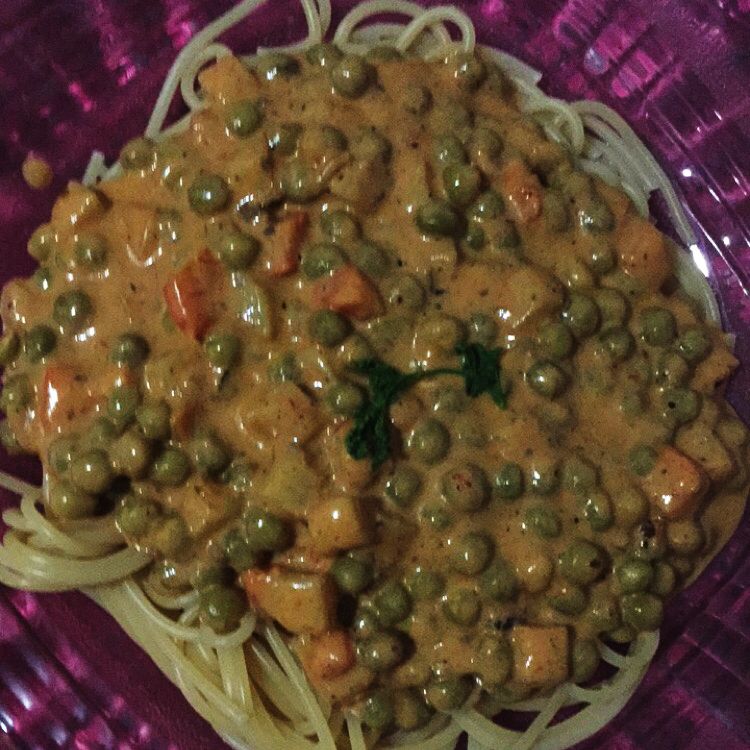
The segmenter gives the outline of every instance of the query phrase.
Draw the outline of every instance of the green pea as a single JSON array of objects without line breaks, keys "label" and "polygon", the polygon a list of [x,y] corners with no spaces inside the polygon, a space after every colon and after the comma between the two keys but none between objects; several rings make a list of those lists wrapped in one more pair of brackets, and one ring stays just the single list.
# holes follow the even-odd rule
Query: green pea
[{"label": "green pea", "polygon": [[239,495],[245,494],[252,488],[253,480],[253,467],[246,458],[240,456],[234,459],[226,469],[222,473],[220,479],[227,487],[232,492]]},{"label": "green pea", "polygon": [[74,520],[94,515],[97,505],[96,498],[67,481],[55,482],[50,488],[46,503],[48,508],[54,517],[69,520]]},{"label": "green pea", "polygon": [[171,417],[171,410],[168,404],[162,401],[144,403],[137,407],[135,416],[138,424],[144,436],[148,439],[162,441],[169,438],[171,431],[170,421]]},{"label": "green pea", "polygon": [[415,570],[405,581],[406,586],[412,598],[418,601],[435,599],[443,593],[445,586],[444,578],[438,573],[424,569],[420,567]]},{"label": "green pea", "polygon": [[390,627],[402,621],[411,613],[412,607],[411,597],[405,587],[400,582],[391,580],[383,584],[373,596],[373,602],[376,609],[378,620],[383,627]]},{"label": "green pea", "polygon": [[364,94],[370,84],[372,77],[372,68],[360,57],[352,55],[346,55],[331,67],[330,75],[333,88],[339,94],[348,98],[357,98]]},{"label": "green pea", "polygon": [[179,448],[175,447],[167,447],[156,457],[151,468],[151,478],[155,483],[165,486],[179,486],[185,482],[191,472],[190,460],[185,452]]},{"label": "green pea", "polygon": [[256,238],[237,231],[228,231],[221,234],[217,242],[216,251],[221,262],[230,270],[244,270],[252,264],[260,251],[260,243]]},{"label": "green pea", "polygon": [[259,75],[269,81],[275,80],[280,77],[286,78],[290,78],[298,74],[300,70],[299,62],[296,58],[288,54],[281,52],[267,52],[260,56],[256,61],[256,69]]},{"label": "green pea", "polygon": [[544,195],[542,207],[542,214],[547,230],[551,232],[562,232],[569,227],[570,221],[567,204],[562,194],[553,189],[548,189]]},{"label": "green pea", "polygon": [[257,131],[263,119],[263,112],[259,103],[251,100],[245,99],[228,105],[224,116],[224,120],[227,132],[236,137],[240,138],[244,138]]},{"label": "green pea", "polygon": [[598,308],[601,322],[601,330],[605,332],[614,329],[625,327],[629,314],[629,310],[628,303],[624,295],[616,289],[602,288],[593,292],[594,299]]},{"label": "green pea", "polygon": [[114,424],[116,428],[122,430],[134,420],[137,407],[140,401],[140,396],[137,389],[131,386],[119,386],[114,388],[108,399],[107,408],[108,415]]},{"label": "green pea", "polygon": [[462,415],[455,420],[453,427],[455,437],[458,442],[477,448],[485,446],[488,442],[488,437],[483,425],[474,418],[468,415]]},{"label": "green pea", "polygon": [[587,259],[589,267],[598,275],[603,275],[608,273],[614,269],[616,265],[616,256],[615,251],[612,246],[607,242],[602,241],[595,244],[591,248]]},{"label": "green pea", "polygon": [[372,608],[364,606],[360,606],[356,612],[351,626],[356,638],[362,640],[367,639],[380,632],[380,628],[376,613]]},{"label": "green pea", "polygon": [[648,590],[653,580],[654,574],[654,569],[647,561],[635,559],[625,561],[616,567],[615,571],[621,591],[625,594]]},{"label": "green pea", "polygon": [[599,532],[609,529],[614,523],[614,510],[612,502],[608,495],[602,492],[595,491],[588,494],[584,503],[584,515],[592,530]]},{"label": "green pea", "polygon": [[326,243],[320,243],[306,247],[302,252],[300,264],[300,269],[303,275],[309,279],[315,279],[329,273],[344,264],[345,258],[341,250],[334,245]]},{"label": "green pea", "polygon": [[432,199],[420,206],[416,212],[416,224],[423,233],[433,236],[452,236],[459,231],[461,224],[461,217],[450,204],[441,200]]},{"label": "green pea", "polygon": [[599,325],[599,311],[595,302],[588,296],[574,292],[571,295],[567,306],[563,312],[563,318],[573,333],[578,338],[584,338],[593,334],[597,329]]},{"label": "green pea", "polygon": [[457,464],[442,475],[441,482],[442,494],[450,505],[457,510],[464,512],[470,512],[478,510],[486,503],[489,493],[489,487],[485,473],[480,467],[472,463]]},{"label": "green pea", "polygon": [[580,639],[576,638],[571,653],[572,681],[575,683],[583,683],[593,678],[596,673],[601,661],[599,651],[594,641],[586,639]]},{"label": "green pea", "polygon": [[489,315],[482,313],[472,313],[469,317],[469,321],[468,328],[470,341],[479,343],[485,346],[490,346],[496,341],[498,333],[498,326],[495,320]]},{"label": "green pea", "polygon": [[482,593],[491,600],[502,602],[511,600],[517,595],[519,588],[517,576],[512,566],[502,558],[496,558],[482,574],[480,578],[480,585]]},{"label": "green pea", "polygon": [[391,475],[386,482],[385,487],[386,495],[395,503],[401,507],[407,507],[416,497],[421,487],[421,476],[414,468],[408,465],[401,464],[396,467]]},{"label": "green pea", "polygon": [[198,472],[203,476],[216,476],[227,467],[231,459],[228,449],[217,436],[210,432],[200,432],[189,442],[189,450],[193,464]]},{"label": "green pea", "polygon": [[240,340],[235,335],[224,333],[214,332],[207,337],[204,343],[204,347],[208,361],[214,367],[221,370],[228,370],[239,360],[241,347]]},{"label": "green pea", "polygon": [[434,411],[456,413],[464,411],[467,407],[469,403],[469,399],[464,389],[451,386],[439,386],[433,394],[432,403],[432,407]]},{"label": "green pea", "polygon": [[49,291],[52,285],[53,278],[53,274],[50,268],[46,266],[41,266],[35,270],[31,278],[34,283],[44,292]]},{"label": "green pea", "polygon": [[45,262],[56,249],[58,244],[56,232],[50,224],[43,224],[35,230],[28,241],[27,248],[29,255],[40,263]]},{"label": "green pea", "polygon": [[604,202],[596,200],[592,200],[583,207],[578,210],[578,219],[579,225],[585,232],[596,234],[611,231],[614,227],[614,216],[609,208]]},{"label": "green pea", "polygon": [[120,152],[119,161],[123,169],[127,171],[140,170],[149,168],[153,165],[155,157],[155,150],[153,141],[143,137],[137,137],[127,142]]},{"label": "green pea", "polygon": [[14,361],[20,349],[20,340],[18,336],[15,332],[9,331],[0,338],[0,367],[6,367]]},{"label": "green pea", "polygon": [[71,480],[76,487],[82,491],[91,494],[99,494],[105,491],[111,484],[113,475],[107,455],[102,451],[90,451],[77,456],[73,461],[69,470]]},{"label": "green pea", "polygon": [[21,410],[27,407],[31,401],[33,393],[29,379],[26,375],[17,375],[9,378],[5,381],[0,398],[0,409],[7,414],[13,413]]},{"label": "green pea", "polygon": [[467,157],[464,147],[460,140],[454,135],[444,135],[437,137],[433,145],[434,159],[441,163],[446,164],[458,163],[461,164],[466,163]]},{"label": "green pea", "polygon": [[563,462],[562,475],[562,482],[564,487],[569,490],[575,492],[585,492],[593,489],[597,484],[597,469],[587,461],[578,457],[572,457]]},{"label": "green pea", "polygon": [[47,455],[49,464],[55,473],[62,474],[67,470],[72,462],[76,451],[76,440],[72,437],[57,437],[49,446]]},{"label": "green pea", "polygon": [[291,531],[286,523],[280,517],[268,512],[252,509],[246,513],[245,522],[247,539],[253,548],[264,551],[282,551],[290,546],[292,539]]},{"label": "green pea", "polygon": [[614,362],[621,362],[628,358],[633,352],[635,347],[635,342],[631,333],[626,329],[613,329],[606,332],[599,338],[604,350]]},{"label": "green pea", "polygon": [[285,352],[274,358],[269,365],[268,374],[269,372],[269,379],[273,382],[296,382],[300,377],[300,371],[299,364],[295,356],[292,352]]},{"label": "green pea", "polygon": [[300,203],[306,203],[317,197],[324,190],[324,185],[320,178],[318,173],[311,164],[299,157],[291,157],[280,168],[279,180],[281,188],[284,194],[291,202]]},{"label": "green pea", "polygon": [[504,500],[514,500],[520,497],[523,493],[524,485],[523,472],[520,466],[516,463],[509,462],[502,465],[498,472],[493,476],[493,496],[497,497]]},{"label": "green pea", "polygon": [[618,525],[629,528],[643,521],[647,518],[649,510],[649,503],[644,494],[634,487],[629,487],[618,492],[615,498],[614,509],[615,518]]},{"label": "green pea", "polygon": [[481,601],[476,592],[471,589],[459,586],[455,586],[448,589],[443,601],[443,612],[447,618],[458,625],[467,626],[475,624],[479,618],[482,606]]},{"label": "green pea", "polygon": [[334,44],[322,42],[314,45],[306,50],[305,55],[308,62],[312,65],[316,65],[324,68],[328,67],[337,62],[343,57],[343,53]]},{"label": "green pea", "polygon": [[476,575],[483,571],[490,563],[494,554],[494,542],[489,535],[479,532],[468,532],[451,544],[450,553],[450,564],[455,571],[464,575]]},{"label": "green pea", "polygon": [[407,112],[417,116],[425,114],[429,109],[432,104],[432,95],[430,91],[426,86],[419,84],[408,84],[401,93],[400,100],[401,104]]},{"label": "green pea", "polygon": [[400,274],[392,280],[386,291],[386,298],[389,304],[395,307],[402,307],[412,311],[420,310],[424,306],[426,295],[424,288],[419,280],[413,274]]},{"label": "green pea", "polygon": [[667,346],[672,343],[676,335],[676,321],[672,312],[665,308],[659,307],[649,307],[642,310],[640,314],[640,327],[641,335],[646,342],[654,346]]},{"label": "green pea", "polygon": [[598,593],[594,595],[592,598],[587,615],[587,619],[593,626],[597,634],[613,630],[621,624],[619,608],[616,600],[611,595]]},{"label": "green pea", "polygon": [[633,557],[644,560],[653,561],[662,558],[666,552],[666,540],[662,529],[654,525],[649,519],[633,528],[631,545]]},{"label": "green pea", "polygon": [[346,593],[357,595],[369,586],[372,582],[374,577],[374,573],[372,565],[368,562],[364,560],[347,556],[336,558],[331,568],[331,573],[339,589]]},{"label": "green pea", "polygon": [[357,131],[351,145],[351,152],[356,160],[365,162],[372,161],[387,162],[391,157],[392,151],[392,147],[389,141],[373,126],[361,128]]},{"label": "green pea", "polygon": [[487,75],[487,70],[485,65],[480,58],[471,53],[465,52],[459,52],[447,59],[446,62],[451,65],[452,76],[459,82],[459,85],[469,90],[474,90],[484,81]]},{"label": "green pea", "polygon": [[720,420],[716,426],[717,433],[719,437],[727,446],[736,447],[741,447],[747,442],[748,436],[748,430],[740,420],[730,416]]},{"label": "green pea", "polygon": [[470,165],[451,163],[444,168],[442,176],[445,192],[448,199],[453,205],[460,207],[466,207],[475,199],[479,192],[481,184],[481,176],[478,170]]},{"label": "green pea", "polygon": [[692,519],[686,519],[682,520],[669,522],[666,527],[666,537],[670,548],[679,554],[687,556],[694,555],[700,552],[704,545],[706,540],[704,531],[700,524]]},{"label": "green pea", "polygon": [[692,421],[697,418],[701,408],[701,400],[699,394],[692,390],[684,388],[670,388],[663,393],[663,401],[665,412],[675,418],[678,424],[683,424]]},{"label": "green pea", "polygon": [[142,497],[127,493],[116,510],[116,524],[118,528],[124,535],[136,539],[144,536],[154,522],[158,519],[160,512],[158,505],[152,501]]},{"label": "green pea", "polygon": [[684,580],[688,579],[692,574],[695,568],[695,563],[691,558],[674,555],[669,557],[669,563],[673,569],[675,575]]},{"label": "green pea", "polygon": [[614,629],[606,634],[607,639],[619,644],[626,644],[631,642],[636,638],[636,633],[630,625],[623,625],[622,626]]},{"label": "green pea", "polygon": [[343,342],[351,330],[351,325],[347,319],[341,315],[333,311],[327,310],[320,310],[313,313],[308,322],[308,331],[312,339],[326,347],[331,347],[336,346]]},{"label": "green pea", "polygon": [[545,506],[540,505],[536,505],[529,508],[525,514],[525,525],[532,531],[539,536],[546,539],[550,539],[558,537],[561,533],[562,529],[562,524],[558,514],[553,510]]},{"label": "green pea", "polygon": [[470,697],[474,684],[473,680],[468,676],[457,677],[437,680],[430,683],[427,687],[425,693],[428,703],[438,711],[447,712],[460,708]]},{"label": "green pea", "polygon": [[216,585],[207,587],[200,592],[199,605],[199,612],[200,620],[217,632],[221,633],[235,629],[248,608],[245,599],[237,589]]},{"label": "green pea", "polygon": [[93,305],[89,296],[81,290],[72,290],[61,294],[55,299],[52,316],[55,321],[67,332],[78,333],[87,325],[93,313]]},{"label": "green pea", "polygon": [[426,704],[420,692],[413,688],[408,688],[396,691],[393,695],[394,713],[394,720],[397,727],[404,731],[413,731],[425,725],[431,719],[432,711]]},{"label": "green pea", "polygon": [[13,430],[8,420],[0,421],[0,444],[5,450],[8,455],[18,455],[26,452],[21,446],[16,434]]},{"label": "green pea", "polygon": [[663,619],[663,603],[659,598],[649,593],[640,592],[624,595],[621,601],[622,615],[625,622],[639,632],[658,629]]},{"label": "green pea", "polygon": [[389,632],[380,632],[357,644],[357,659],[363,666],[376,672],[386,671],[395,668],[404,658],[405,652],[403,639],[398,634]]},{"label": "green pea", "polygon": [[242,572],[250,569],[256,566],[259,561],[257,550],[251,546],[242,530],[235,528],[229,531],[225,536],[223,540],[223,549],[227,560],[232,569],[238,572]]},{"label": "green pea", "polygon": [[488,127],[480,126],[475,129],[470,139],[469,146],[472,160],[480,164],[483,168],[488,163],[496,163],[500,159],[503,148],[503,141],[496,131]]},{"label": "green pea", "polygon": [[393,724],[395,717],[394,709],[392,700],[389,694],[385,691],[379,691],[368,696],[363,705],[361,711],[361,720],[364,725],[376,731],[381,732]]},{"label": "green pea", "polygon": [[527,371],[526,376],[527,381],[534,391],[547,398],[553,399],[559,395],[564,391],[567,384],[568,378],[566,374],[560,367],[553,363],[548,361],[542,361],[536,363]]},{"label": "green pea", "polygon": [[620,403],[620,410],[625,414],[629,416],[636,416],[642,414],[646,407],[643,394],[636,390],[627,390],[624,393]]},{"label": "green pea", "polygon": [[130,367],[136,367],[144,362],[149,354],[149,346],[146,340],[140,335],[133,333],[125,333],[116,338],[112,345],[110,356],[111,360],[121,366],[126,365]]},{"label": "green pea", "polygon": [[547,357],[553,360],[561,360],[569,357],[572,353],[575,346],[575,342],[570,330],[564,323],[558,322],[550,322],[542,327],[537,337],[537,344],[542,354]]},{"label": "green pea", "polygon": [[663,562],[657,562],[654,568],[654,572],[653,581],[649,590],[658,596],[663,597],[669,596],[674,591],[677,582],[675,570],[669,563]]},{"label": "green pea", "polygon": [[449,528],[453,523],[453,518],[446,508],[439,506],[427,506],[421,512],[420,517],[432,526],[436,531],[443,531]]},{"label": "green pea", "polygon": [[390,258],[387,252],[382,248],[370,242],[361,242],[352,249],[349,254],[351,262],[361,271],[374,278],[380,278],[388,271],[391,264]]},{"label": "green pea", "polygon": [[483,249],[487,240],[484,229],[474,221],[473,221],[466,226],[465,234],[461,241],[461,248],[465,250],[469,255],[471,251],[479,251]]},{"label": "green pea", "polygon": [[466,339],[466,331],[461,321],[454,317],[443,313],[436,313],[424,317],[417,325],[416,336],[427,345],[447,353],[453,353],[458,345]]},{"label": "green pea", "polygon": [[657,457],[657,453],[651,446],[640,444],[632,448],[628,456],[629,469],[635,474],[642,477],[650,473],[656,463]]},{"label": "green pea", "polygon": [[302,132],[302,128],[299,124],[293,123],[281,123],[269,134],[268,141],[269,148],[281,154],[288,155],[293,154],[297,149],[300,136]]},{"label": "green pea", "polygon": [[192,210],[199,215],[208,216],[218,213],[226,207],[231,197],[230,189],[224,179],[218,175],[205,173],[197,176],[188,188],[188,201]]},{"label": "green pea", "polygon": [[680,386],[686,384],[690,377],[690,365],[686,362],[684,358],[675,352],[665,351],[660,355],[656,361],[654,369],[654,378],[657,383],[672,386]]},{"label": "green pea", "polygon": [[44,324],[39,324],[34,326],[27,332],[24,342],[24,350],[30,362],[35,363],[41,360],[50,354],[55,350],[57,343],[57,337],[53,329]]},{"label": "green pea", "polygon": [[110,456],[114,470],[117,474],[126,476],[132,479],[138,479],[145,475],[151,464],[152,448],[148,441],[137,430],[128,430],[110,446]]},{"label": "green pea", "polygon": [[684,359],[691,363],[695,363],[705,358],[712,348],[712,342],[708,333],[705,329],[698,327],[693,327],[687,329],[681,333],[677,340],[676,345],[677,350]]},{"label": "green pea", "polygon": [[360,388],[350,383],[337,383],[330,386],[327,390],[325,396],[326,403],[333,413],[340,416],[352,417],[357,413],[364,403],[364,397]]},{"label": "green pea", "polygon": [[552,608],[565,615],[573,617],[582,614],[586,608],[587,604],[587,596],[585,590],[574,584],[566,584],[555,587],[547,596],[547,601]]},{"label": "green pea", "polygon": [[496,219],[502,216],[504,212],[504,203],[502,198],[495,190],[488,190],[479,195],[469,211],[470,215],[478,219]]},{"label": "green pea", "polygon": [[85,233],[78,236],[74,246],[74,255],[76,264],[82,267],[90,269],[100,269],[105,265],[108,254],[108,244],[106,239],[102,235],[95,233]]},{"label": "green pea", "polygon": [[111,419],[104,417],[100,417],[95,420],[81,437],[81,448],[95,450],[102,450],[107,451],[121,433],[123,428],[116,426]]},{"label": "green pea", "polygon": [[567,581],[578,584],[585,585],[591,584],[604,574],[606,567],[606,561],[603,553],[599,547],[586,540],[581,539],[573,542],[561,553],[558,559],[558,568],[560,573]]},{"label": "green pea", "polygon": [[321,219],[321,227],[323,231],[332,242],[345,244],[353,242],[359,239],[361,235],[361,230],[357,219],[345,210],[333,210],[323,213]]},{"label": "green pea", "polygon": [[171,557],[181,552],[189,540],[189,536],[186,523],[180,516],[172,515],[162,519],[157,519],[155,527],[149,531],[148,546],[163,556]]},{"label": "green pea", "polygon": [[426,464],[434,464],[439,462],[447,456],[450,446],[450,436],[448,431],[442,423],[433,419],[426,419],[416,425],[409,437],[408,446],[410,453],[418,460]]},{"label": "green pea", "polygon": [[548,495],[553,493],[558,489],[560,480],[559,472],[556,465],[550,465],[548,466],[542,466],[538,468],[532,468],[530,475],[530,483],[531,489],[535,494],[542,495]]}]

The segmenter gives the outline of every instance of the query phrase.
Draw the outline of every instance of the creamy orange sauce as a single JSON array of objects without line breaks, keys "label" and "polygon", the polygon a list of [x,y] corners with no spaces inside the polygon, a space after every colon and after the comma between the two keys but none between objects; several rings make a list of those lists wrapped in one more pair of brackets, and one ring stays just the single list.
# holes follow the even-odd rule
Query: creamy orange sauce
[{"label": "creamy orange sauce", "polygon": [[[437,709],[448,707],[438,692],[460,678],[506,699],[594,673],[580,653],[596,637],[626,641],[659,624],[661,599],[683,584],[721,548],[738,523],[747,493],[747,435],[721,396],[721,386],[736,365],[719,329],[702,321],[693,303],[676,290],[667,242],[618,191],[575,171],[567,155],[519,110],[503,75],[482,63],[468,81],[464,59],[372,61],[364,90],[348,97],[336,90],[334,63],[321,67],[301,58],[295,74],[262,75],[229,56],[200,75],[206,109],[193,116],[185,132],[159,144],[133,143],[123,151],[124,174],[90,189],[72,182],[29,247],[43,265],[34,278],[11,281],[3,290],[6,444],[41,456],[51,492],[64,485],[47,511],[72,515],[115,511],[128,542],[155,551],[151,583],[172,592],[194,586],[236,598],[244,585],[251,604],[286,628],[315,687],[345,705],[356,704],[378,687],[416,688]],[[509,402],[504,410],[486,394],[471,399],[453,374],[421,380],[392,405],[390,455],[382,466],[350,456],[345,442],[357,416],[331,408],[332,389],[344,383],[354,404],[373,395],[351,363],[372,356],[400,370],[457,368],[456,344],[466,340],[503,351],[499,362]],[[244,565],[228,556],[228,535],[256,534],[261,510],[285,528],[272,547],[255,549]],[[644,339],[644,321],[655,306],[673,321],[674,333],[657,345]],[[343,332],[326,345],[313,335],[317,310],[337,310]],[[211,363],[207,347],[216,333],[234,338],[239,350],[225,367]],[[599,552],[594,571],[571,571],[567,551],[586,540]],[[195,184],[210,174],[227,196],[218,207],[194,203]],[[113,345],[126,332],[143,337],[148,353],[114,362]],[[571,352],[552,357],[542,331],[563,320]],[[174,483],[158,473],[167,448],[191,459]],[[635,559],[648,580],[625,592],[615,569]],[[345,592],[341,559],[372,576],[355,595]],[[422,213],[434,201],[456,224],[437,235]],[[101,490],[80,461],[93,451],[109,465]],[[168,409],[168,430],[156,437],[141,406]],[[259,121],[245,134],[231,128],[241,104],[249,102]],[[227,260],[230,231],[252,240],[245,260]],[[433,573],[441,583],[430,598],[420,599],[413,573]],[[520,472],[520,486],[505,499],[498,474],[510,465]],[[591,330],[581,330],[570,300],[581,299],[594,310]],[[91,307],[79,324],[65,294],[83,291]],[[693,327],[704,337],[700,356],[679,356]],[[123,388],[137,401],[122,416],[112,405],[111,394]],[[416,485],[394,498],[393,477],[406,466]],[[231,627],[238,613],[216,616],[208,603],[202,615],[216,628]],[[494,594],[487,570],[501,564],[507,592]],[[400,587],[405,615],[388,615],[393,585]],[[481,535],[488,548],[463,552],[467,535]],[[468,467],[472,467],[476,505],[466,509]],[[441,450],[419,444],[426,421]],[[645,446],[648,465],[634,472],[632,455]],[[382,634],[396,639],[397,656],[383,655]],[[62,438],[71,438],[73,463],[59,456]],[[454,164],[465,167],[455,191],[448,188]],[[532,385],[538,365],[552,367],[552,374]],[[495,213],[476,208],[490,191]],[[658,367],[671,356],[668,376]]]}]

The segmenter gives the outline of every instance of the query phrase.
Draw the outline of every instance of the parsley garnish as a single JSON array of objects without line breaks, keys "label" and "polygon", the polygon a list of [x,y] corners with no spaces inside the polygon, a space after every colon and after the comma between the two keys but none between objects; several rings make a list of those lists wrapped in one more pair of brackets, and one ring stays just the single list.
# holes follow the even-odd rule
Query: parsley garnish
[{"label": "parsley garnish", "polygon": [[441,368],[433,370],[422,370],[404,374],[378,359],[370,358],[356,363],[355,369],[368,378],[369,396],[355,415],[355,424],[346,437],[345,443],[348,453],[357,460],[370,458],[374,468],[378,468],[388,457],[390,452],[390,407],[401,394],[423,379],[444,375],[455,375],[463,378],[467,395],[475,397],[487,392],[500,408],[507,408],[507,391],[502,382],[499,360],[501,349],[487,349],[479,343],[458,346],[455,351],[461,358],[461,368]]}]

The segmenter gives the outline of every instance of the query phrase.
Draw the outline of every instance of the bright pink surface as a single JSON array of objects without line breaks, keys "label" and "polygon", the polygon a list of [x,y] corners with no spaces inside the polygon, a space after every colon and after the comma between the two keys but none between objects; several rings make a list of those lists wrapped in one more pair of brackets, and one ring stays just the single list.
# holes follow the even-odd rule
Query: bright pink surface
[{"label": "bright pink surface", "polygon": [[[750,3],[746,0],[469,0],[459,3],[475,19],[480,41],[504,48],[544,71],[547,91],[566,98],[598,98],[619,110],[648,142],[684,196],[711,267],[711,281],[721,301],[726,328],[738,335],[737,350],[746,368],[732,381],[731,398],[746,420],[750,414],[750,297]],[[70,177],[80,176],[92,148],[101,148],[111,159],[125,140],[142,131],[164,75],[179,48],[202,26],[232,4],[226,0],[0,0],[0,282],[33,268],[24,251],[25,237],[47,216],[54,196]],[[91,750],[139,748],[197,750],[224,747],[213,732],[109,618],[80,594],[40,596],[0,589],[0,747]],[[701,580],[670,605],[660,651],[644,683],[621,715],[583,748],[636,749],[739,750],[750,745],[750,525],[747,520]],[[273,0],[248,23],[228,36],[229,43],[239,50],[300,39],[304,20],[294,0]],[[42,154],[58,174],[53,189],[37,195],[21,181],[19,167],[29,149]],[[0,466],[30,480],[38,471],[33,462],[0,456]],[[354,2],[334,2],[337,20]],[[13,502],[0,496],[0,508]]]}]

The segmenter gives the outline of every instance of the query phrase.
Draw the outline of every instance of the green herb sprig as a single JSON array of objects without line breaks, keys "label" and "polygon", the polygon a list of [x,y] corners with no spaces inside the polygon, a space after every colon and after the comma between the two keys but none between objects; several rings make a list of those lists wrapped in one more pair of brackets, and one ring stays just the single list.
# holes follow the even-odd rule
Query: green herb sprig
[{"label": "green herb sprig", "polygon": [[458,346],[455,351],[461,360],[461,368],[441,368],[404,373],[378,359],[368,358],[355,364],[356,371],[366,376],[368,381],[369,395],[356,414],[354,425],[346,437],[345,442],[348,453],[357,460],[370,459],[375,470],[390,456],[391,441],[390,430],[390,408],[399,396],[421,380],[444,375],[451,375],[463,377],[466,394],[473,398],[487,393],[500,408],[506,409],[508,392],[502,381],[500,363],[501,349],[488,349],[480,344],[475,343]]}]

